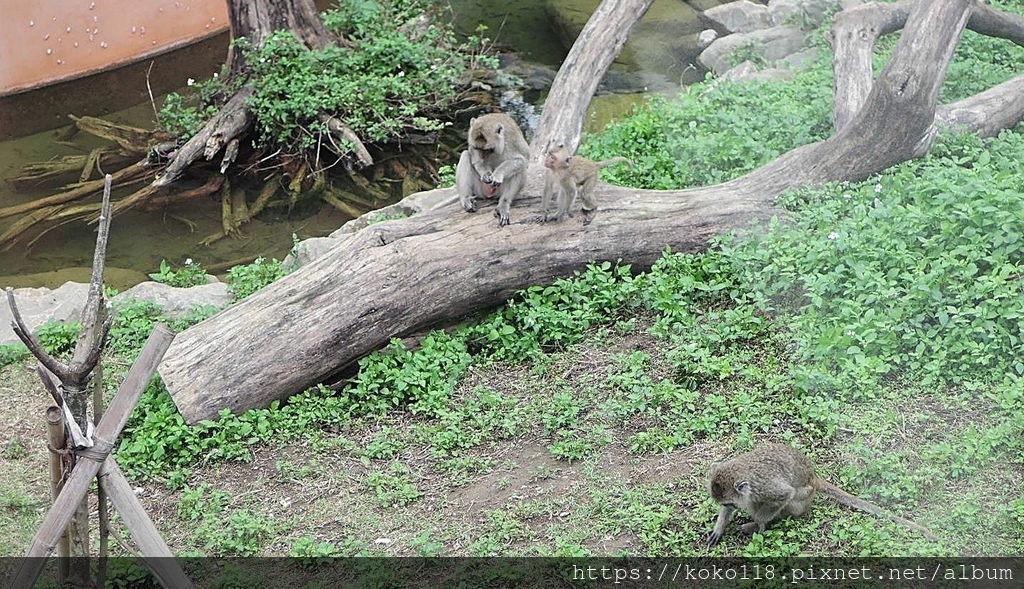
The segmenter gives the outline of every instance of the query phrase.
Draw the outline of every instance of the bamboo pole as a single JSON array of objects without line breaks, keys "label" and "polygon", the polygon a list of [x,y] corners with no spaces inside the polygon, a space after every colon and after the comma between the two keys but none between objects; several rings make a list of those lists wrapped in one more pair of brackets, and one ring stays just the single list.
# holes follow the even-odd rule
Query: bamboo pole
[{"label": "bamboo pole", "polygon": [[169,547],[137,498],[115,460],[108,457],[104,462],[99,475],[100,487],[104,489],[115,509],[124,521],[141,553],[146,557],[143,562],[151,571],[162,586],[168,589],[194,589],[194,585],[181,569]]},{"label": "bamboo pole", "polygon": [[174,337],[174,332],[162,324],[157,324],[119,389],[102,421],[96,427],[93,447],[78,453],[81,458],[66,483],[64,489],[48,513],[22,561],[12,584],[12,589],[28,589],[33,586],[45,564],[44,557],[51,555],[62,529],[70,523],[76,507],[85,497],[91,483],[98,473],[143,392],[155,373],[159,363]]},{"label": "bamboo pole", "polygon": [[[102,469],[100,474],[97,478],[97,497],[99,536],[99,548],[96,577],[96,587],[103,589],[106,585],[106,568],[108,553],[109,534],[110,530],[109,513],[106,488],[102,485]],[[103,365],[101,357],[97,362],[93,372],[93,423],[99,423],[102,419],[104,411],[103,396]]]},{"label": "bamboo pole", "polygon": [[[51,406],[46,409],[45,418],[47,425],[51,491],[51,504],[55,502],[63,487],[64,461],[63,455],[66,450],[66,442],[63,411],[58,406]],[[63,586],[68,578],[68,558],[70,554],[70,540],[65,527],[58,541],[57,548],[59,585]]]}]

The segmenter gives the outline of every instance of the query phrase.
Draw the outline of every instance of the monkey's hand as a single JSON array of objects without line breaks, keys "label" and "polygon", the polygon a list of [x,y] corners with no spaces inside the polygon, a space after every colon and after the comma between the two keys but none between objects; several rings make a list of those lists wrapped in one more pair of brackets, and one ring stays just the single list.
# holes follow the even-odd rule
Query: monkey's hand
[{"label": "monkey's hand", "polygon": [[496,190],[499,186],[500,187],[503,181],[503,176],[499,174],[500,175],[495,176],[492,172],[489,172],[480,178],[482,182],[489,185]]},{"label": "monkey's hand", "polygon": [[708,535],[707,543],[707,547],[711,548],[717,545],[721,541],[723,534],[713,529]]},{"label": "monkey's hand", "polygon": [[499,220],[499,228],[510,224],[510,219],[509,210],[504,210],[500,205],[495,209],[494,214]]}]

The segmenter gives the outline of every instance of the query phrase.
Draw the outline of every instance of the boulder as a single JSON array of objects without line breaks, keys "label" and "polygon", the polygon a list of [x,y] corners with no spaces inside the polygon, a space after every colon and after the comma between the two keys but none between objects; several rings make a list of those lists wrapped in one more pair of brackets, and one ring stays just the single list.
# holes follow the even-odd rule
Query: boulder
[{"label": "boulder", "polygon": [[772,25],[772,22],[768,7],[746,0],[738,0],[704,10],[704,16],[714,24],[716,30],[728,34],[751,31],[766,28]]},{"label": "boulder", "polygon": [[807,29],[813,28],[819,25],[824,21],[825,17],[833,7],[839,8],[840,0],[770,0],[767,9],[774,25],[794,24]]},{"label": "boulder", "polygon": [[[64,322],[79,322],[88,292],[88,284],[72,282],[66,282],[55,290],[43,287],[35,288],[30,287],[14,289],[15,299],[20,313],[27,327],[34,331],[40,326],[52,320]],[[5,298],[0,308],[0,345],[16,344],[20,342],[11,327],[13,315]]]},{"label": "boulder", "polygon": [[722,77],[736,81],[780,81],[792,79],[795,75],[793,71],[787,69],[775,68],[770,68],[763,70],[758,70],[756,66],[752,62],[746,61],[725,73]]},{"label": "boulder", "polygon": [[152,302],[162,309],[164,314],[172,318],[179,318],[183,317],[196,307],[214,306],[222,307],[232,303],[233,295],[228,292],[227,284],[218,281],[192,287],[184,288],[173,287],[166,284],[152,281],[148,281],[139,284],[113,297],[112,302],[116,304],[131,299],[142,301]]},{"label": "boulder", "polygon": [[719,37],[718,32],[713,29],[707,29],[700,32],[698,38],[697,49],[702,51],[708,47],[713,41]]},{"label": "boulder", "polygon": [[[88,292],[88,284],[68,281],[56,289],[44,288],[19,288],[13,290],[18,308],[27,327],[34,331],[40,326],[50,321],[69,322],[79,322]],[[182,317],[194,308],[213,305],[219,307],[226,306],[234,299],[223,282],[215,282],[189,288],[177,288],[151,281],[141,283],[114,297],[111,301],[115,303],[130,299],[154,302],[168,316],[174,318]],[[0,305],[0,346],[21,343],[10,327],[13,320],[13,315],[6,300]]]},{"label": "boulder", "polygon": [[[629,70],[639,70],[661,76],[660,83],[653,79],[649,80],[648,87],[654,89],[675,87],[701,79],[701,74],[692,67],[698,51],[697,44],[700,31],[707,28],[699,10],[685,2],[675,0],[654,3],[640,22],[636,24],[615,63]],[[552,29],[566,48],[570,47],[601,0],[547,0],[545,6]]]},{"label": "boulder", "polygon": [[698,62],[716,75],[721,75],[732,68],[736,52],[741,49],[752,54],[766,63],[773,64],[775,61],[802,50],[807,40],[807,33],[794,25],[785,25],[744,33],[737,33],[718,38],[698,56]]},{"label": "boulder", "polygon": [[775,67],[790,70],[794,72],[805,70],[822,56],[822,52],[820,49],[811,47],[789,55],[775,61]]}]

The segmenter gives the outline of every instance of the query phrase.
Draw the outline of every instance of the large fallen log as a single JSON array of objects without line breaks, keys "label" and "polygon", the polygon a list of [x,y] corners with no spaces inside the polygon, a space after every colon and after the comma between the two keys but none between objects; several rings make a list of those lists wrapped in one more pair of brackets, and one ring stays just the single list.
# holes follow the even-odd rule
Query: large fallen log
[{"label": "large fallen log", "polygon": [[[948,63],[974,3],[970,0],[919,1],[910,11],[901,40],[858,114],[830,140],[798,148],[744,177],[716,186],[679,191],[636,190],[603,185],[598,192],[600,207],[594,222],[585,228],[577,218],[560,224],[522,223],[536,211],[543,170],[532,165],[525,194],[513,209],[513,225],[498,229],[490,214],[466,214],[456,206],[365,227],[325,255],[237,305],[179,334],[165,358],[159,372],[187,422],[216,417],[224,407],[236,413],[287,397],[321,381],[393,338],[436,325],[450,324],[475,311],[501,304],[519,289],[569,275],[591,261],[618,260],[645,269],[669,246],[676,251],[702,251],[714,235],[777,214],[773,199],[787,189],[834,180],[858,180],[927,151],[933,137],[937,97]],[[570,121],[546,136],[574,137]],[[980,101],[980,108],[1006,101]],[[571,85],[575,78],[569,74],[562,81]]]}]

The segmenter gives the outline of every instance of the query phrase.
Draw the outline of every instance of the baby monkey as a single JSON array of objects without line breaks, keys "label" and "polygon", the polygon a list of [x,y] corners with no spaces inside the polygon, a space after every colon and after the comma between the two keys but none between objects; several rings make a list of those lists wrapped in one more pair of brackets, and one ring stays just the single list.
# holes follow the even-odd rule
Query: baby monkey
[{"label": "baby monkey", "polygon": [[[627,158],[619,157],[604,161],[594,162],[580,156],[573,156],[563,142],[548,145],[544,155],[543,164],[548,170],[542,202],[542,221],[559,221],[563,219],[576,196],[580,196],[584,218],[583,224],[588,225],[593,220],[597,207],[594,195],[600,169],[620,163],[625,163],[632,167],[631,163]],[[552,194],[556,189],[558,193],[556,211],[554,215],[548,215],[548,208]]]},{"label": "baby monkey", "polygon": [[708,547],[716,545],[722,538],[733,512],[738,509],[745,511],[755,520],[741,527],[745,534],[763,533],[768,523],[789,516],[800,516],[810,508],[816,492],[820,491],[845,505],[873,515],[887,518],[921,534],[933,541],[939,540],[930,530],[916,523],[889,513],[878,506],[849,493],[816,476],[813,465],[805,455],[790,446],[772,443],[728,460],[711,464],[708,489],[713,499],[721,505],[717,520],[708,540]]}]

